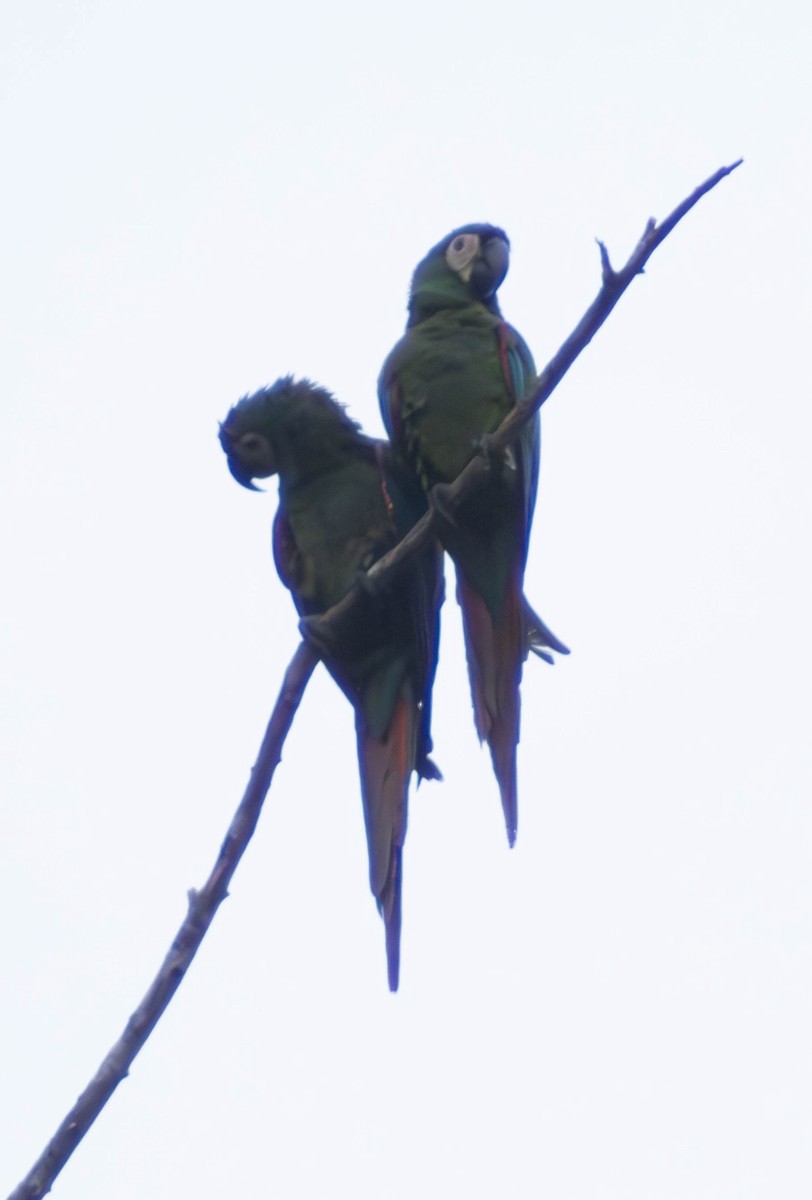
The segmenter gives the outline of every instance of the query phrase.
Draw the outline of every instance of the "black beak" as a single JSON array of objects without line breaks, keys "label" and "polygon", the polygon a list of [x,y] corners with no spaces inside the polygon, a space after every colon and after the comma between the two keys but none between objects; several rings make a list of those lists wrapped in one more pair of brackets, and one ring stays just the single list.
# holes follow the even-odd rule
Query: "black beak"
[{"label": "black beak", "polygon": [[258,487],[252,482],[252,478],[239,463],[233,452],[234,439],[230,436],[226,428],[226,423],[220,423],[218,435],[221,446],[226,455],[229,470],[235,480],[242,486],[249,490],[260,492],[264,490]]},{"label": "black beak", "polygon": [[242,486],[249,490],[260,492],[265,491],[253,483],[251,476],[247,474],[232,454],[227,454],[227,462],[229,470],[235,480]]},{"label": "black beak", "polygon": [[496,235],[489,238],[482,247],[481,254],[473,269],[472,282],[478,294],[485,300],[489,299],[498,289],[506,276],[509,265],[509,245],[503,237]]}]

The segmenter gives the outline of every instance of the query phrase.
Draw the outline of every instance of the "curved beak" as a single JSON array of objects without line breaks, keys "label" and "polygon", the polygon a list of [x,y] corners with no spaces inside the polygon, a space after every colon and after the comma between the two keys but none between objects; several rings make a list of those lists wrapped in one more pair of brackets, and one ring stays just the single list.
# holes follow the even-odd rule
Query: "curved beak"
[{"label": "curved beak", "polygon": [[473,270],[472,279],[479,293],[486,300],[497,291],[506,276],[509,265],[509,246],[507,242],[502,236],[494,235],[483,244],[480,254],[480,258]]},{"label": "curved beak", "polygon": [[242,486],[249,490],[260,492],[265,491],[253,483],[252,476],[248,474],[243,466],[233,454],[227,453],[227,464],[230,472],[235,480]]},{"label": "curved beak", "polygon": [[265,490],[256,486],[252,481],[253,477],[248,472],[244,464],[240,463],[239,458],[235,453],[235,440],[226,428],[226,424],[221,422],[219,426],[218,435],[221,446],[226,455],[228,468],[234,479],[242,486],[249,490],[260,492]]}]

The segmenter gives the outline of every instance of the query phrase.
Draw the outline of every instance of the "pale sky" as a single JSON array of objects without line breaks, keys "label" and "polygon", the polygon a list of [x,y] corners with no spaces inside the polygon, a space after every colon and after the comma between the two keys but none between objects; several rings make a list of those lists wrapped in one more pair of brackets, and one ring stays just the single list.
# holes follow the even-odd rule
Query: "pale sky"
[{"label": "pale sky", "polygon": [[810,624],[810,145],[809,6],[690,0],[678,5],[571,3],[258,4],[5,0],[0,18],[2,112],[0,545],[5,580],[0,631],[1,792],[5,817],[0,888],[0,1195],[25,1174],[139,1003],[186,911],[186,889],[203,884],[240,796],[297,635],[294,609],[270,562],[275,483],[260,497],[235,486],[216,438],[217,424],[237,398],[290,371],[329,386],[371,433],[381,434],[374,380],[404,324],[409,274],[426,250],[457,224],[487,220],[508,230],[513,254],[501,306],[543,365],[570,331],[600,286],[597,236],[621,265],[652,215],[661,218],[719,166],[746,159],[669,237],[544,409],[542,471],[526,591],[573,654],[553,668],[531,660],[524,675],[518,846],[508,851],[491,764],[475,739],[454,594],[445,606],[433,735],[445,780],[413,793],[406,851],[401,992],[388,994],[382,926],[369,891],[351,709],[321,667],[307,691],[255,837],[189,975],[134,1067],[53,1188],[57,1200],[130,1200],[235,1196],[370,1200],[501,1196],[526,1200],[807,1200],[812,1191]]}]

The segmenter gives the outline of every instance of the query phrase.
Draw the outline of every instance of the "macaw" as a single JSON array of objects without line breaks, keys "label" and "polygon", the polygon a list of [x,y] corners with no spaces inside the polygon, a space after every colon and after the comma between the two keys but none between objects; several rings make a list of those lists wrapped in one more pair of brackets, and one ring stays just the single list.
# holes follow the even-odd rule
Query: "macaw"
[{"label": "macaw", "polygon": [[491,463],[490,479],[452,515],[443,501],[443,487],[453,481],[477,452],[488,453],[487,437],[517,403],[528,395],[537,378],[533,358],[523,338],[501,316],[496,293],[509,268],[509,240],[501,229],[485,224],[472,224],[453,231],[435,246],[418,265],[411,281],[406,332],[384,361],[378,384],[380,406],[387,431],[439,512],[442,541],[455,563],[476,729],[480,740],[488,743],[500,791],[509,845],[514,845],[517,829],[516,749],[519,738],[521,669],[530,649],[552,663],[551,651],[570,653],[532,610],[522,592],[538,480],[540,449],[539,413],[524,425],[513,447]]},{"label": "macaw", "polygon": [[[337,603],[372,564],[401,539],[427,508],[423,493],[387,443],[366,437],[327,390],[288,376],[236,403],[219,429],[231,473],[240,484],[258,491],[252,480],[279,474],[279,506],[273,526],[273,552],[276,568],[305,624]],[[408,785],[413,770],[422,779],[441,778],[430,756],[431,689],[436,668],[442,588],[442,550],[436,543],[407,563],[392,588],[366,583],[358,606],[331,643],[319,643],[326,666],[354,708],[362,798],[369,855],[370,885],[384,922],[390,990],[398,988],[401,916],[402,858],[407,822]]]}]

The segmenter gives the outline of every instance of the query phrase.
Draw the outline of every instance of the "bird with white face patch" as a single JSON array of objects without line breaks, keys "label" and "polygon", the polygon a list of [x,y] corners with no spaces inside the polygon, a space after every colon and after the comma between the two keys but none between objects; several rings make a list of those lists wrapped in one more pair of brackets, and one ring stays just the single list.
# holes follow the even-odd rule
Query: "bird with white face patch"
[{"label": "bird with white face patch", "polygon": [[496,295],[509,266],[509,241],[501,228],[477,223],[456,230],[440,241],[417,266],[412,279],[406,332],[387,357],[379,378],[379,401],[388,433],[440,511],[442,541],[455,563],[476,727],[480,740],[487,741],[499,787],[509,843],[513,846],[517,830],[516,750],[520,731],[520,685],[523,663],[530,650],[552,662],[551,649],[565,655],[569,651],[531,609],[522,590],[538,482],[541,427],[538,414],[523,427],[512,448],[492,461],[489,480],[452,515],[443,509],[442,492],[479,450],[487,453],[487,436],[530,391],[537,377],[532,356],[522,337],[502,317]]}]

